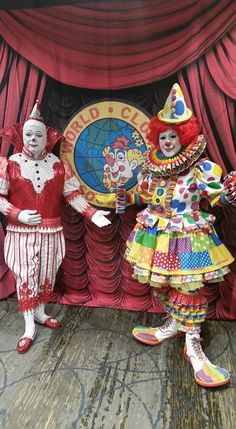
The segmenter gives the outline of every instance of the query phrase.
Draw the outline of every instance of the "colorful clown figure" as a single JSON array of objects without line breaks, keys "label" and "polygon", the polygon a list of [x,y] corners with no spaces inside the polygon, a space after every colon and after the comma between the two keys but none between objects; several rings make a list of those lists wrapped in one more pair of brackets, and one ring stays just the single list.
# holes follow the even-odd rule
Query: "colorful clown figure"
[{"label": "colorful clown figure", "polygon": [[[206,317],[207,301],[200,291],[205,282],[219,282],[229,270],[228,266],[234,259],[218,237],[213,226],[214,216],[201,210],[200,205],[202,198],[207,199],[212,207],[229,196],[228,190],[221,182],[221,168],[207,159],[201,157],[206,145],[204,136],[200,134],[197,120],[186,106],[181,89],[178,84],[174,84],[163,110],[155,117],[151,119],[148,138],[152,146],[147,153],[146,162],[138,176],[140,196],[149,205],[137,215],[137,223],[127,242],[126,259],[132,264],[135,278],[140,282],[149,284],[155,297],[162,301],[169,316],[165,324],[159,328],[152,328],[139,326],[133,329],[133,337],[142,343],[156,345],[176,337],[181,334],[185,334],[184,355],[192,365],[196,382],[201,386],[213,387],[229,383],[230,377],[228,372],[210,362],[202,350],[200,334],[201,326]],[[232,185],[232,176],[227,179]]]},{"label": "colorful clown figure", "polygon": [[135,149],[130,148],[130,141],[123,135],[119,135],[114,141],[111,146],[106,146],[103,151],[103,155],[106,162],[104,166],[103,182],[104,188],[113,192],[121,184],[123,185],[131,179],[137,166],[141,165],[143,161],[143,155],[140,149],[133,148]]},{"label": "colorful clown figure", "polygon": [[65,245],[60,213],[60,207],[62,196],[76,210],[81,213],[99,227],[107,226],[111,222],[105,217],[109,212],[98,210],[89,205],[80,193],[80,184],[67,161],[60,161],[51,151],[52,147],[58,139],[63,137],[61,133],[51,128],[46,128],[41,115],[38,99],[29,120],[22,124],[15,124],[0,131],[0,135],[14,142],[16,153],[8,159],[0,157],[0,210],[8,219],[7,233],[4,244],[5,261],[14,274],[19,305],[19,309],[23,314],[25,322],[25,331],[17,345],[18,353],[25,353],[30,347],[36,335],[35,321],[51,329],[60,329],[60,322],[45,313],[45,304],[53,299],[53,289],[57,272],[65,254]]}]

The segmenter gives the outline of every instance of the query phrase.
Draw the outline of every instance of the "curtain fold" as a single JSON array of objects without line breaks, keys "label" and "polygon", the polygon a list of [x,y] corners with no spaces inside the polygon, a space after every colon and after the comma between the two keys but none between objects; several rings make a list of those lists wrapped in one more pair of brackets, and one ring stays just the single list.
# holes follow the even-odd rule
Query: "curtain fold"
[{"label": "curtain fold", "polygon": [[184,0],[180,3],[173,0],[166,2],[151,0],[134,0],[130,2],[122,0],[109,2],[82,2],[74,6],[58,6],[35,9],[0,11],[0,33],[6,42],[17,52],[48,75],[59,81],[69,85],[93,89],[116,89],[146,84],[163,78],[174,73],[179,69],[184,67],[198,58],[228,31],[235,22],[236,14],[236,4],[234,0]]},{"label": "curtain fold", "polygon": [[[36,98],[41,98],[44,90],[46,80],[46,76],[32,65],[17,54],[2,40],[0,44],[0,128],[13,123],[24,121],[31,111]],[[4,234],[0,218],[0,299],[6,298],[15,291],[15,282],[12,274],[6,265],[4,260],[3,251]],[[6,140],[1,142],[0,149],[0,156],[9,156],[13,149]]]},{"label": "curtain fold", "polygon": [[[154,84],[148,90],[152,93],[148,101],[147,88],[144,97],[150,112],[155,113],[162,107],[166,97],[155,82],[177,72],[188,104],[198,116],[208,141],[208,155],[223,167],[225,173],[235,168],[236,117],[235,113],[236,85],[235,67],[236,57],[236,29],[235,25],[236,5],[235,0],[183,0],[180,4],[173,0],[156,2],[156,0],[117,1],[106,2],[81,2],[77,5],[0,12],[0,33],[2,37],[0,48],[0,127],[23,121],[29,114],[36,98],[42,98],[45,111],[56,102],[45,89],[46,76],[50,76],[62,83],[78,87],[80,104],[85,104],[83,98],[87,87],[87,99],[93,100],[93,89],[106,89],[111,99],[116,89],[116,97],[131,86],[137,94],[140,88],[133,88],[140,85]],[[124,215],[119,217],[111,213],[112,223],[108,228],[101,230],[85,220],[71,208],[63,205],[63,217],[67,251],[58,278],[57,286],[63,294],[58,298],[60,302],[73,305],[104,306],[137,310],[162,311],[162,307],[151,296],[149,287],[138,283],[132,279],[132,268],[124,259],[125,241],[135,222],[136,213],[141,208],[129,207]],[[208,318],[231,319],[236,317],[236,304],[235,264],[232,264],[232,271],[221,284],[209,285],[203,290],[209,301]],[[235,255],[236,232],[235,227],[235,208],[228,206],[218,213],[218,231],[229,250]],[[6,266],[1,252],[0,265],[1,298],[8,296],[14,289],[14,281]],[[78,108],[78,100],[75,96],[71,106],[58,106],[51,117],[60,116],[60,122],[49,124],[62,129],[65,123],[65,118],[73,114]],[[1,147],[0,155],[11,155],[12,148],[4,142]],[[2,229],[0,230],[0,248],[3,241]],[[64,116],[63,107],[68,111]],[[70,87],[72,92],[77,88]]]},{"label": "curtain fold", "polygon": [[[220,165],[223,169],[224,174],[236,168],[236,77],[235,73],[236,57],[236,28],[234,27],[210,50],[201,58],[184,69],[179,71],[179,81],[184,91],[187,104],[194,111],[202,125],[203,131],[208,143],[207,147],[207,151],[211,159]],[[209,304],[208,317],[222,319],[235,319],[236,315],[236,262],[230,265],[231,271],[225,278],[223,282],[204,286],[204,293],[207,298]],[[219,235],[224,243],[236,259],[236,207],[230,206],[223,207],[216,212],[217,216],[217,222],[216,227]]]},{"label": "curtain fold", "polygon": [[[15,52],[8,46],[4,40],[0,40],[0,127],[1,129],[8,125],[17,122],[23,122],[28,117],[37,98],[41,99],[44,91],[46,79],[46,75]],[[6,141],[3,142],[0,148],[0,156],[9,156],[10,152],[12,149]]]},{"label": "curtain fold", "polygon": [[58,299],[59,303],[75,305],[98,306],[116,308],[123,308],[131,310],[145,310],[162,312],[164,308],[151,297],[149,286],[140,284],[132,278],[132,269],[124,258],[125,244],[129,234],[136,221],[136,215],[140,208],[134,207],[129,207],[124,215],[118,217],[113,211],[110,216],[112,223],[108,227],[101,229],[79,215],[70,206],[64,206],[63,213],[63,220],[67,251],[57,283],[61,291],[61,295]]}]

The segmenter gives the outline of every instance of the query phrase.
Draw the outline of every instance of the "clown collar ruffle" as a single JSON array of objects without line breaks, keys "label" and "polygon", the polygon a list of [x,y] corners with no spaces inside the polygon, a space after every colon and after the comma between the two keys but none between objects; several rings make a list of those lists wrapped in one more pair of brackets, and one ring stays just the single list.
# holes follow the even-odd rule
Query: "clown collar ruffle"
[{"label": "clown collar ruffle", "polygon": [[150,149],[147,153],[147,157],[146,164],[148,169],[156,173],[161,176],[168,176],[174,174],[178,174],[182,172],[191,166],[200,156],[203,152],[206,146],[206,141],[203,135],[199,135],[194,141],[187,146],[182,148],[174,157],[168,158],[164,156],[160,149]]}]

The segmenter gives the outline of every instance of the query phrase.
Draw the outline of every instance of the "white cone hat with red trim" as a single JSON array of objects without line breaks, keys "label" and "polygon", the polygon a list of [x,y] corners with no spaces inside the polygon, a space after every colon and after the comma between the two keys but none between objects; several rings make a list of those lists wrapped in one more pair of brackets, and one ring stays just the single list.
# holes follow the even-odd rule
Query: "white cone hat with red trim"
[{"label": "white cone hat with red trim", "polygon": [[28,120],[25,121],[24,126],[35,125],[42,125],[42,128],[46,127],[44,123],[44,120],[41,113],[41,108],[39,100],[37,99],[35,104],[30,115]]},{"label": "white cone hat with red trim", "polygon": [[29,117],[30,119],[34,119],[39,121],[42,122],[44,121],[42,116],[41,113],[41,106],[39,100],[37,99],[35,104]]},{"label": "white cone hat with red trim", "polygon": [[182,91],[178,83],[175,83],[172,88],[166,101],[164,107],[158,114],[158,119],[162,122],[176,124],[186,121],[190,119],[192,115],[192,111],[188,108],[187,108]]}]

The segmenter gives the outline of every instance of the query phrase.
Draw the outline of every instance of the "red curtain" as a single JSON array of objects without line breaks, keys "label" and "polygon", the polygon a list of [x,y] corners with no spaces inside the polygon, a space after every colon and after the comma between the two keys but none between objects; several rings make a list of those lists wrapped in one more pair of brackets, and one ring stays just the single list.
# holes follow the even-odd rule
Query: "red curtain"
[{"label": "red curtain", "polygon": [[63,83],[84,88],[115,89],[140,85],[159,80],[173,73],[191,63],[200,56],[225,34],[235,22],[236,12],[236,4],[234,0],[183,0],[179,3],[175,0],[163,1],[149,0],[98,2],[94,1],[81,3],[77,6],[57,6],[38,9],[32,9],[5,11],[0,12],[0,33],[6,42],[17,52],[48,75]]},{"label": "red curtain", "polygon": [[[27,117],[31,111],[36,98],[41,98],[44,90],[46,77],[45,75],[17,54],[2,41],[0,45],[0,128],[15,122],[23,122]],[[3,251],[3,244],[5,235],[0,222],[0,299],[6,298],[15,291],[15,285],[13,276],[6,265],[4,260]],[[0,147],[0,156],[10,156],[12,149],[7,141],[3,141]]]},{"label": "red curtain", "polygon": [[210,50],[201,58],[179,72],[179,79],[181,86],[184,91],[187,104],[192,108],[201,123],[204,135],[206,136],[208,143],[208,150],[212,159],[223,167],[225,174],[236,167],[236,118],[235,111],[236,89],[236,25]]},{"label": "red curtain", "polygon": [[[30,111],[36,97],[42,98],[46,74],[63,83],[84,88],[117,89],[145,84],[159,80],[180,70],[179,78],[188,102],[201,121],[207,138],[211,158],[223,166],[225,173],[235,167],[235,90],[236,86],[235,67],[235,28],[236,4],[234,0],[183,0],[180,4],[174,0],[166,2],[151,0],[85,2],[75,6],[63,6],[0,12],[0,31],[3,38],[0,49],[0,100],[1,126],[24,120]],[[65,286],[64,294],[60,299],[62,303],[96,305],[142,310],[159,311],[151,297],[149,288],[134,281],[131,276],[132,270],[123,257],[125,241],[135,222],[136,208],[129,208],[126,214],[120,217],[113,215],[113,225],[101,231],[76,214],[70,207],[64,207],[64,221],[67,244],[67,254],[57,283]],[[233,271],[220,286],[211,286],[205,289],[210,304],[208,316],[220,318],[235,318],[236,289]],[[236,234],[233,207],[228,207],[220,214],[222,227],[219,232],[229,248],[233,253]],[[5,291],[11,292],[9,277],[0,257],[0,279]],[[2,144],[1,155],[9,155],[9,146]],[[5,41],[18,53],[6,46]]]},{"label": "red curtain", "polygon": [[[2,40],[0,44],[0,128],[16,122],[23,122],[28,116],[30,114],[36,98],[41,99],[44,91],[46,76],[39,70],[16,53]],[[3,142],[0,149],[0,156],[9,156],[9,145],[7,142]]]},{"label": "red curtain", "polygon": [[[236,79],[235,75],[236,65],[236,27],[234,27],[210,50],[201,58],[179,72],[179,79],[181,86],[185,93],[187,103],[197,115],[202,125],[203,132],[208,142],[208,151],[212,160],[222,166],[225,174],[232,169],[236,169],[236,118],[235,111],[236,89]],[[205,286],[204,292],[209,302],[209,317],[223,319],[235,319],[236,313],[236,261],[231,266],[231,272],[225,278],[224,282],[218,284]],[[218,214],[217,230],[223,241],[236,259],[236,208],[231,206],[226,206]]]},{"label": "red curtain", "polygon": [[124,260],[125,243],[130,232],[136,221],[137,207],[132,207],[128,208],[125,214],[121,216],[115,215],[113,211],[110,217],[112,223],[107,228],[101,229],[77,214],[70,206],[64,206],[63,215],[67,251],[58,280],[58,284],[65,285],[61,296],[58,300],[62,303],[75,305],[84,304],[87,306],[105,306],[113,308],[123,308],[133,310],[140,310],[163,311],[161,305],[156,302],[151,295],[149,286],[140,284],[132,278],[132,269],[128,263]]}]

